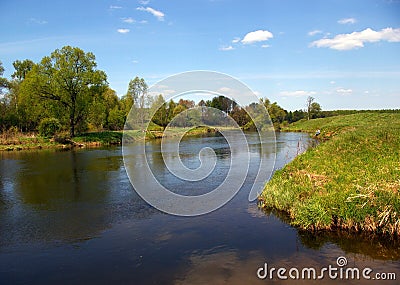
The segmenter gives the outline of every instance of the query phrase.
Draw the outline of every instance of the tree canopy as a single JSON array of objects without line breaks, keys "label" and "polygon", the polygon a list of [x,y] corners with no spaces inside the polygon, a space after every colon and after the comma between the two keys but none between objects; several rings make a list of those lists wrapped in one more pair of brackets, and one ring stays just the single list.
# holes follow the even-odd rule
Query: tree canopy
[{"label": "tree canopy", "polygon": [[71,137],[75,136],[75,129],[76,125],[83,121],[88,112],[89,107],[95,96],[99,96],[104,91],[108,84],[105,72],[96,69],[97,65],[95,61],[95,57],[93,53],[86,53],[82,50],[75,47],[66,46],[61,49],[57,49],[49,56],[44,57],[39,64],[33,66],[31,70],[27,73],[21,88],[22,93],[29,96],[33,95],[45,100],[49,100],[53,101],[68,114],[70,133]]}]

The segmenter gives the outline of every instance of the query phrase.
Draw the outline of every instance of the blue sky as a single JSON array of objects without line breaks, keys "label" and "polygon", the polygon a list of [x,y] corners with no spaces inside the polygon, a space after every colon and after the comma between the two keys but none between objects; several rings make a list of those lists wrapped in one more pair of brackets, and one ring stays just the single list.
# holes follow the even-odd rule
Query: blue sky
[{"label": "blue sky", "polygon": [[324,110],[400,108],[400,0],[323,1],[301,0],[249,1],[219,0],[152,0],[148,1],[102,0],[38,1],[0,0],[0,23],[3,28],[0,39],[0,58],[6,70],[7,78],[13,72],[12,61],[29,58],[36,62],[56,49],[66,45],[76,46],[95,54],[99,69],[107,72],[109,84],[120,96],[125,93],[130,79],[140,75],[150,85],[170,75],[191,70],[210,70],[226,73],[244,82],[259,96],[269,98],[288,110],[303,109],[308,95],[315,97]]}]

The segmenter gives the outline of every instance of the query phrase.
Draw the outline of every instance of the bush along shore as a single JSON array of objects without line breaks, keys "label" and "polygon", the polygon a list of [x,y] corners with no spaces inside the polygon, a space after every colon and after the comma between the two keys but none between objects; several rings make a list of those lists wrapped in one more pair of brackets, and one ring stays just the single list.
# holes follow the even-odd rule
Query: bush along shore
[{"label": "bush along shore", "polygon": [[291,224],[302,229],[314,231],[325,230],[343,230],[359,232],[367,232],[398,237],[400,232],[400,113],[363,113],[296,122],[285,129],[285,131],[303,131],[314,135],[316,130],[320,129],[321,133],[318,137],[322,143],[300,155],[282,169],[277,171],[268,183],[259,198],[259,206],[265,209],[274,209],[285,211],[289,215]]},{"label": "bush along shore", "polygon": [[[123,131],[107,131],[83,133],[71,138],[67,135],[62,135],[58,134],[52,137],[39,136],[33,133],[31,134],[24,134],[17,132],[6,132],[0,135],[0,151],[28,150],[33,149],[47,149],[52,148],[61,149],[82,148],[99,147],[104,146],[121,145],[123,138]],[[142,131],[139,130],[125,131],[125,138],[127,142],[132,142],[147,139],[157,139],[162,138],[164,133],[162,128],[153,128],[147,131],[144,136]],[[169,132],[169,136],[180,136],[184,131],[186,136],[193,136],[217,133],[217,129],[203,126],[189,129],[187,128],[174,128],[172,132]]]}]

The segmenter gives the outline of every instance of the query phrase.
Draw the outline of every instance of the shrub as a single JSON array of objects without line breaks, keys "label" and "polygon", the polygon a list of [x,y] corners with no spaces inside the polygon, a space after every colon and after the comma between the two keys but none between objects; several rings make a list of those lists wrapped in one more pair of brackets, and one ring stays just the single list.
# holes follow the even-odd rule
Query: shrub
[{"label": "shrub", "polygon": [[51,137],[53,136],[60,130],[61,126],[61,125],[58,119],[54,118],[46,118],[42,120],[41,121],[39,125],[39,134],[44,137]]}]

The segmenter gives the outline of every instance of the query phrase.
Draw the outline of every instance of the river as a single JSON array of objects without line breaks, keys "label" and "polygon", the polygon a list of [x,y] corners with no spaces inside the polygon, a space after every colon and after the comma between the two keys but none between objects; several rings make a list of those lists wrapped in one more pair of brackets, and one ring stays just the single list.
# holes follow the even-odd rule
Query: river
[{"label": "river", "polygon": [[[256,272],[261,267],[292,268],[314,267],[319,271],[322,267],[337,266],[337,257],[346,257],[347,267],[370,268],[376,273],[395,273],[400,278],[400,243],[376,237],[367,237],[342,233],[328,233],[312,234],[300,231],[288,225],[286,216],[282,213],[264,212],[258,209],[256,202],[248,202],[248,196],[257,167],[250,167],[247,179],[237,195],[223,207],[208,214],[194,217],[181,217],[165,214],[151,207],[138,196],[131,185],[125,170],[120,147],[63,151],[48,150],[0,153],[0,284],[267,284],[288,283],[274,275],[266,280],[258,279]],[[182,141],[182,148],[186,151],[182,161],[189,163],[197,158],[199,148],[203,146],[214,147],[218,160],[213,178],[207,183],[197,183],[195,195],[212,190],[223,178],[230,155],[228,147],[220,136],[210,137],[194,137]],[[277,133],[277,155],[275,169],[279,169],[308,147],[311,142],[307,135],[299,133]],[[161,157],[159,140],[150,142],[151,156],[151,166],[159,172],[166,173]],[[190,189],[178,186],[179,181],[165,173],[162,177],[164,183],[178,192],[187,195]],[[370,280],[333,280],[326,275],[320,284],[372,284]],[[257,147],[250,147],[252,162],[261,158]],[[307,284],[311,280],[297,280],[296,284]],[[397,284],[396,281],[385,280],[382,284]],[[143,166],[139,162],[136,166],[139,174]],[[247,134],[250,145],[253,140],[252,134]]]}]

